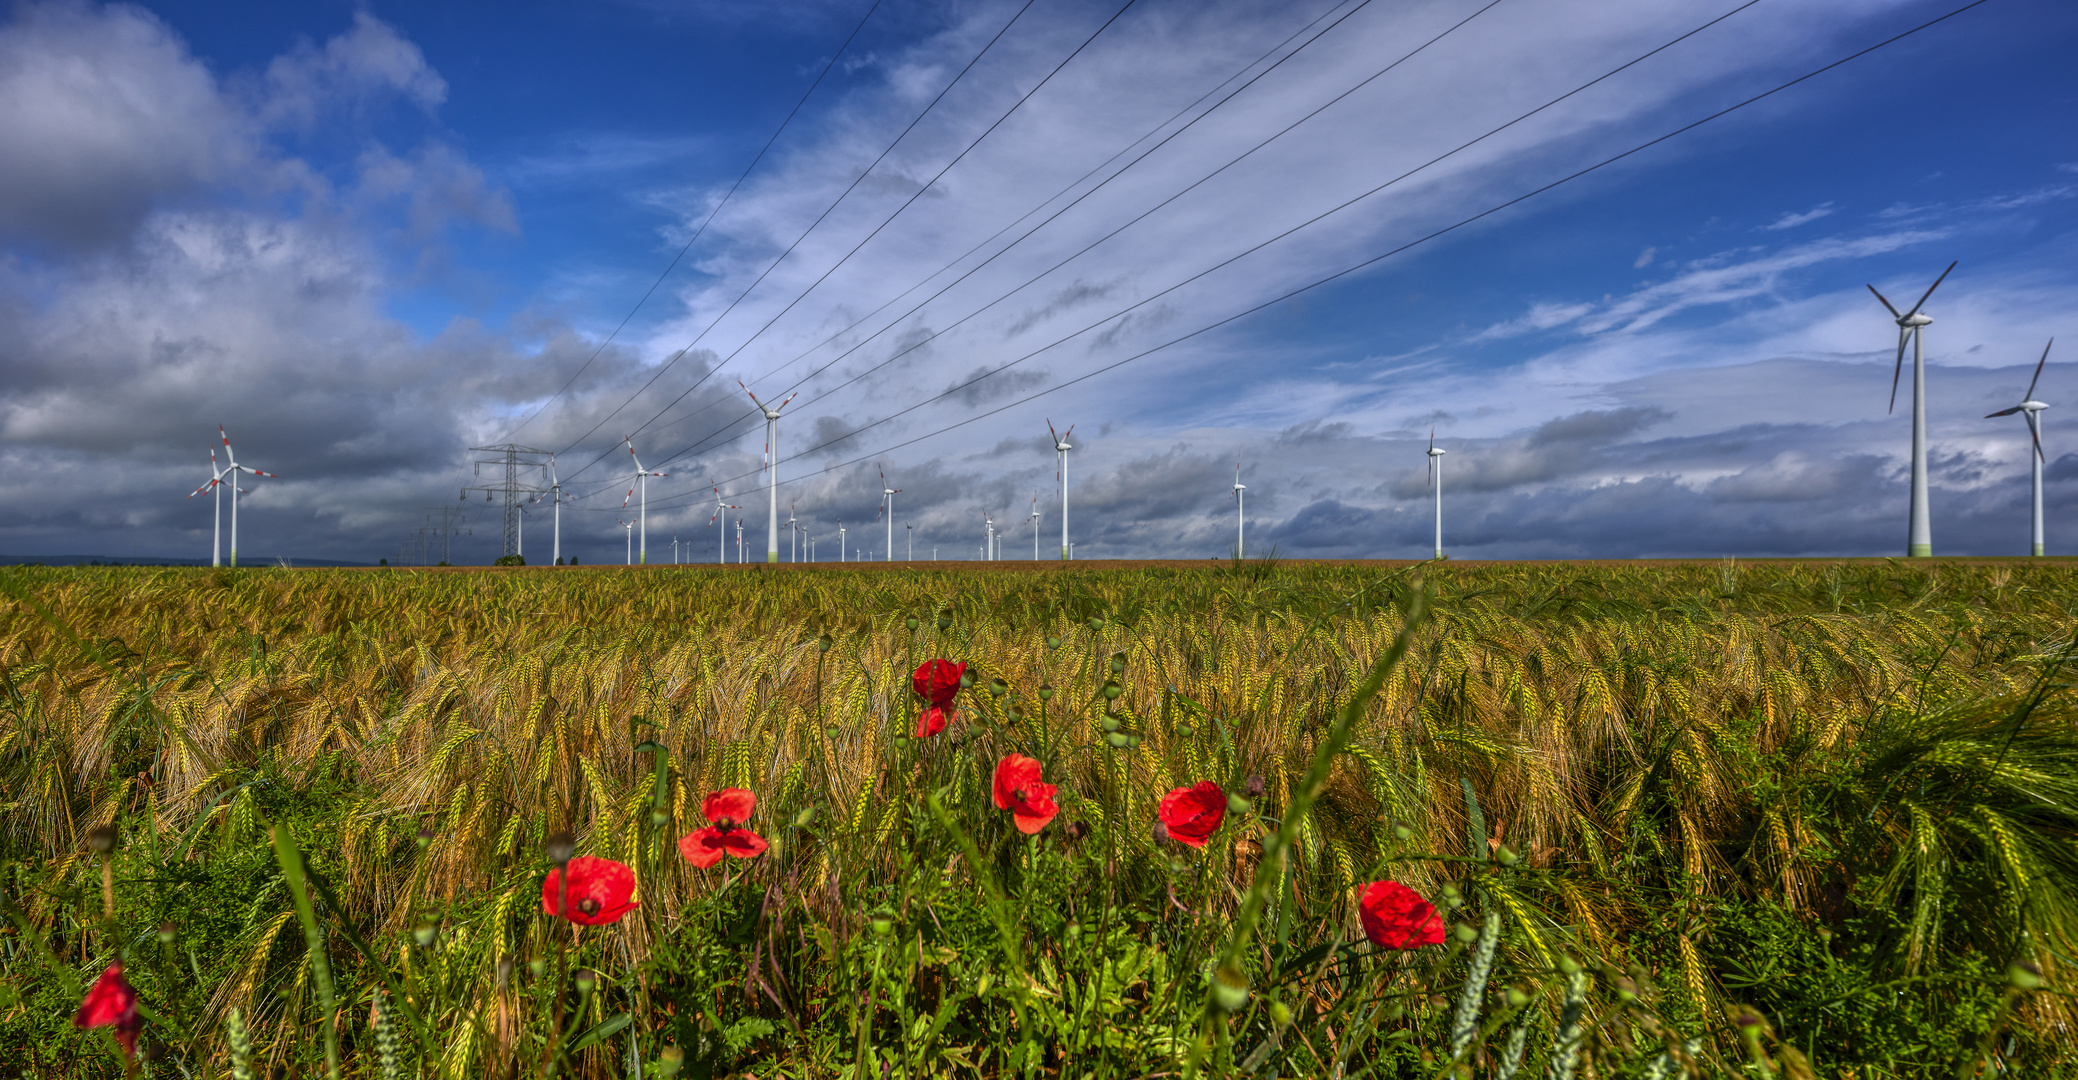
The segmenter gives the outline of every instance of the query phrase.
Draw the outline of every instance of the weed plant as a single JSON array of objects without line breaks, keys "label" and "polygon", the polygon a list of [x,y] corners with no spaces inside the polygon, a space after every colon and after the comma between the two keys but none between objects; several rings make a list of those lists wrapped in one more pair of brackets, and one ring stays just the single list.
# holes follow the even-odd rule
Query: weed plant
[{"label": "weed plant", "polygon": [[[942,568],[517,569],[484,572],[48,569],[0,578],[0,1059],[24,1076],[987,1076],[2052,1076],[2072,1067],[2071,1007],[2061,990],[2078,924],[2078,707],[2066,682],[2078,578],[2058,566],[1926,563],[1370,568],[1258,561],[1195,568],[984,573]],[[607,925],[581,926],[544,912],[544,876],[577,855],[630,867],[636,907]],[[1357,909],[1372,881],[1407,885],[1440,911],[1442,942],[1401,951],[1369,941]],[[754,792],[758,855],[691,865],[678,840],[707,825],[702,799],[727,787]],[[992,799],[993,770],[1009,754],[1039,761],[1059,813],[1030,836]],[[107,1028],[73,1027],[86,988],[115,960],[137,992],[134,1059]],[[1209,781],[1230,800],[1201,848],[1156,828],[1164,794]],[[968,664],[944,731],[922,738],[911,673],[937,657]]]}]

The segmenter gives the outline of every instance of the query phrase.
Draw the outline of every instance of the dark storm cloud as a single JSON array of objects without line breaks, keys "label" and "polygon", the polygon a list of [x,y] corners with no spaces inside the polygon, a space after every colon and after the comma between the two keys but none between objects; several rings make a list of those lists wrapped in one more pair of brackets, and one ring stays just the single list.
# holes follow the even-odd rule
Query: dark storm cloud
[{"label": "dark storm cloud", "polygon": [[948,400],[971,408],[1012,397],[1045,384],[1050,376],[1045,371],[1016,368],[993,373],[994,365],[983,365],[972,370],[945,387],[944,393],[949,394]]}]

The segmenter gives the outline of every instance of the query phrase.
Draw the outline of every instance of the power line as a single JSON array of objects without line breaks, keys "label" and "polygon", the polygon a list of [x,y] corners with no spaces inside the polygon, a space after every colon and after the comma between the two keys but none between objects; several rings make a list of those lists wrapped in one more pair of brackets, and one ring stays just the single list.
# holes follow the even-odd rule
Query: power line
[{"label": "power line", "polygon": [[561,388],[504,437],[509,441],[565,393],[602,353],[667,278],[761,160],[799,112],[883,1],[875,0],[868,11],[818,74],[815,79],[720,201],[714,207],[670,263],[615,328]]},{"label": "power line", "polygon": [[[995,45],[1037,0],[1026,0],[1025,4],[1004,25],[888,145],[788,247],[688,344],[679,350],[627,399],[558,453],[566,453],[598,430],[641,395],[686,355],[725,318],[827,218],[937,105]],[[608,450],[571,474],[573,479],[612,453]],[[696,388],[721,369],[718,363],[694,382]]]},{"label": "power line", "polygon": [[[826,466],[820,471],[827,472],[856,464],[956,429],[1049,395],[1239,320],[1347,276],[1493,215],[1537,196],[1623,160],[1668,140],[1767,98],[1957,16],[1989,1],[1974,0],[1948,12],[1741,101],[1724,108],[1571,173],[1376,255],[1235,313],[1046,389],[1029,394],[998,407],[982,412],[931,431],[881,448],[871,453]],[[1122,311],[1057,341],[1009,362],[984,375],[889,416],[873,422],[847,434],[844,438],[851,438],[861,431],[886,423],[906,413],[955,393],[963,388],[1083,333],[1126,312]],[[1341,210],[1371,194],[1366,193],[1316,217],[1219,265],[1225,265],[1247,254]],[[1579,91],[1575,90],[1525,116],[1531,115]],[[826,443],[810,447],[800,453],[812,453]],[[729,482],[754,474],[747,473],[729,478]],[[1170,291],[1194,278],[1171,287]],[[1622,66],[1635,65],[1636,59]],[[1655,53],[1667,47],[1663,44]]]},{"label": "power line", "polygon": [[[1031,236],[1051,222],[1067,212],[1102,188],[1113,180],[1117,179],[1121,175],[1159,149],[1170,141],[1181,135],[1185,131],[1216,110],[1230,101],[1236,96],[1247,89],[1262,78],[1281,65],[1295,56],[1301,51],[1312,44],[1344,21],[1369,4],[1372,0],[1361,0],[1356,5],[1345,12],[1338,18],[1334,22],[1323,28],[1320,31],[1307,41],[1281,58],[1276,62],[1254,76],[1212,106],[1192,119],[1188,122],[1166,136],[1154,145],[1150,147],[1118,170],[1088,190],[1084,192],[1073,200],[1066,204],[1033,227],[987,258],[962,274],[957,278],[948,283],[937,292],[926,298],[914,306],[908,311],[897,317],[879,330],[868,336],[864,339],[856,343],[820,367],[795,382],[784,391],[782,393],[790,392],[794,389],[804,384],[809,380],[820,374],[838,362],[844,359],[873,341],[889,330],[898,325],[905,319],[914,314],[928,304],[942,296],[953,288],[957,286],[971,276],[992,263],[1015,247],[1023,241]],[[1106,166],[1112,161],[1116,159],[1130,149],[1152,135],[1155,131],[1159,131],[1162,127],[1166,127],[1169,123],[1173,122],[1176,116],[1180,116],[1198,103],[1203,101],[1205,97],[1209,97],[1220,88],[1216,86],[1213,91],[1208,91],[1207,95],[1202,95],[1197,102],[1193,102],[1191,106],[1187,106],[1169,119],[1160,124],[1152,131],[1138,139],[1123,150],[1113,156],[1101,165],[1087,173],[1081,178],[1071,184],[1061,192],[1044,201],[1032,210],[1023,215],[1018,219],[1007,226],[1003,230],[999,230],[995,236],[990,237],[988,241],[984,241],[982,245],[977,245],[977,247],[962,255],[954,260],[945,267],[928,275],[925,279],[910,287],[910,289],[904,291],[901,295],[906,295],[930,280],[931,277],[935,277],[939,273],[943,273],[945,269],[949,269],[981,247],[992,241],[1017,224],[1033,214],[1055,199],[1066,193],[1066,191],[1071,190],[1089,177]],[[926,343],[943,333],[950,330],[964,322],[978,315],[1003,299],[1007,299],[1009,295],[1014,295],[1017,290],[1012,290],[1012,292],[1002,297],[981,309],[971,313],[957,322],[923,340],[914,344],[909,348],[899,352],[881,363],[854,377],[843,384],[825,391],[819,394],[814,398],[810,399],[811,401],[820,400],[824,397],[826,397],[836,389],[840,389],[843,385],[847,385],[851,382],[866,375],[878,370],[902,355],[906,355],[910,351]],[[700,445],[726,433],[744,419],[752,415],[750,412],[746,412],[723,424],[714,432],[690,445],[671,455],[663,460],[675,460],[684,455],[697,449]],[[888,303],[883,305],[872,313],[865,317],[852,323],[851,326],[837,332],[823,342],[806,351],[799,356],[795,357],[793,361],[787,362],[790,364],[806,356],[815,351],[815,349],[819,348],[833,340],[857,326],[876,315],[894,302],[892,299]],[[663,409],[659,410],[651,419],[643,425],[645,428],[667,412],[685,397],[691,393],[691,389],[689,389],[671,402],[666,404]],[[1274,47],[1270,52],[1275,52],[1277,48],[1281,48],[1284,43],[1288,43],[1292,38],[1296,38],[1300,33],[1304,33],[1306,29],[1310,29],[1314,25],[1318,23],[1321,19],[1326,18],[1327,14],[1331,14],[1335,9],[1331,7],[1328,12],[1324,13],[1299,31],[1295,33],[1278,46]],[[1018,288],[1021,289],[1042,277],[1047,273],[1051,273],[1053,269],[1058,269],[1058,264],[1055,268],[1051,268],[1047,271],[1028,281],[1023,285]],[[1492,0],[1487,5],[1478,12],[1474,12],[1474,18],[1478,14],[1500,2],[1500,0]],[[689,421],[694,416],[698,416],[701,412],[705,412],[705,410],[714,406],[710,405],[689,416],[682,422]],[[1255,63],[1259,63],[1261,58],[1248,64],[1242,69],[1245,73],[1248,67],[1252,67]],[[1222,82],[1219,86],[1224,86],[1227,82],[1231,82],[1233,78],[1238,77],[1238,74]],[[1414,50],[1417,52],[1422,48],[1426,48],[1426,44]],[[1172,196],[1170,201],[1184,193],[1179,192],[1177,196]],[[743,346],[739,346],[737,351],[740,352]],[[1271,53],[1267,52],[1263,55],[1266,57]],[[743,345],[747,346],[750,342],[746,341]],[[1124,9],[1120,8],[1120,14],[1122,14]],[[1021,99],[1018,104],[1022,104],[1024,100]],[[1113,19],[1115,20],[1118,16],[1114,14]],[[1404,61],[1407,57],[1403,56],[1401,59]],[[1062,61],[1063,67],[1067,61]],[[1039,87],[1034,87],[1034,93]],[[1454,25],[1451,30],[1457,29]],[[1155,209],[1160,209],[1159,204]],[[1464,25],[1461,21],[1458,25]],[[1397,66],[1397,60],[1393,66]],[[1054,71],[1058,72],[1058,66]],[[984,131],[984,137],[988,134]],[[1228,162],[1229,166],[1234,162]],[[1191,189],[1185,188],[1186,192]],[[1147,211],[1152,214],[1153,210]],[[1069,59],[1073,58],[1072,53]],[[1006,113],[1005,118],[1010,114]],[[1076,256],[1071,256],[1070,259],[1074,258]],[[994,130],[992,125],[990,130]],[[915,201],[913,196],[911,201]],[[1165,201],[1162,205],[1167,205]],[[1077,52],[1082,51],[1078,48]],[[1047,76],[1050,80],[1051,75]],[[1030,97],[1029,93],[1025,96]],[[977,138],[976,143],[980,142]],[[897,213],[901,212],[898,208]],[[1445,31],[1446,34],[1451,31]],[[1110,24],[1107,22],[1106,27]],[[1101,34],[1102,27],[1099,31]],[[1085,46],[1089,43],[1086,41]],[[1414,55],[1409,53],[1408,56]],[[1013,110],[1017,107],[1014,105]],[[963,151],[962,156],[966,153]],[[940,176],[944,173],[941,171]],[[1127,223],[1129,226],[1132,222]],[[899,294],[896,299],[900,298]],[[767,327],[772,324],[768,323]],[[762,334],[763,327],[760,331]],[[1093,34],[1092,40],[1095,38]],[[1259,145],[1256,149],[1260,149]],[[1216,171],[1213,175],[1217,175]],[[1199,183],[1203,183],[1202,179]],[[845,258],[849,258],[848,254]],[[821,282],[819,278],[818,284]],[[736,354],[732,353],[732,357]],[[1377,77],[1374,74],[1373,78]],[[999,119],[998,123],[1002,122]],[[969,149],[973,148],[970,145]],[[1204,179],[1209,179],[1209,176]],[[1197,186],[1194,183],[1193,187]],[[1114,230],[1114,235],[1117,230]],[[1468,19],[1464,21],[1469,21],[1469,17]],[[855,254],[856,249],[853,250]],[[787,365],[780,365],[783,367]],[[907,204],[905,203],[905,209]],[[1345,97],[1347,92],[1345,92]],[[1302,123],[1304,118],[1302,118]]]}]

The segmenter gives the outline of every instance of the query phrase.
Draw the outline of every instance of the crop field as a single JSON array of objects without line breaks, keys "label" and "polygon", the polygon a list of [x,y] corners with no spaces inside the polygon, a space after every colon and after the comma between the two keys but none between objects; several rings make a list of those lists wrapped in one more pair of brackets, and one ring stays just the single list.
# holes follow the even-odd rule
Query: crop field
[{"label": "crop field", "polygon": [[2078,572],[2055,561],[1314,566],[1267,561],[1005,572],[960,567],[669,567],[436,571],[20,569],[0,580],[0,1075],[35,1077],[1187,1077],[2048,1077],[2078,1073],[2069,980],[2078,934],[2078,710],[2070,682]]}]

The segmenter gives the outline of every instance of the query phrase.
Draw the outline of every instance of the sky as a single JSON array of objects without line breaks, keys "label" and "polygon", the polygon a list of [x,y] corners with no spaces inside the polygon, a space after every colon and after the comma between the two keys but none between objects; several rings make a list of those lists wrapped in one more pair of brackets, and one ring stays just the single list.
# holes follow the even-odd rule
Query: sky
[{"label": "sky", "polygon": [[[1063,495],[1049,426],[1067,432],[1067,535],[1078,558],[1227,557],[1242,525],[1249,556],[1415,558],[1433,551],[1430,440],[1441,455],[1443,545],[1456,559],[1902,555],[1906,543],[1911,376],[1890,408],[1898,329],[1867,286],[1905,307],[1956,262],[1924,308],[1934,552],[2023,556],[2028,546],[2030,440],[2017,405],[2050,338],[2063,337],[2041,374],[2047,552],[2078,555],[2078,443],[2063,419],[2078,402],[2078,7],[2055,0],[1639,0],[604,0],[595,3],[55,2],[0,11],[0,556],[210,557],[221,489],[205,493],[222,424],[249,475],[238,508],[240,560],[489,562],[503,550],[502,470],[470,447],[518,444],[553,456],[562,497],[524,505],[524,555],[544,563],[554,543],[585,564],[620,562],[645,534],[649,562],[705,561],[766,545],[766,424],[744,389],[778,404],[777,500],[818,556],[978,558],[991,520],[1004,558],[1060,557]],[[631,446],[653,477],[633,495]]]}]

